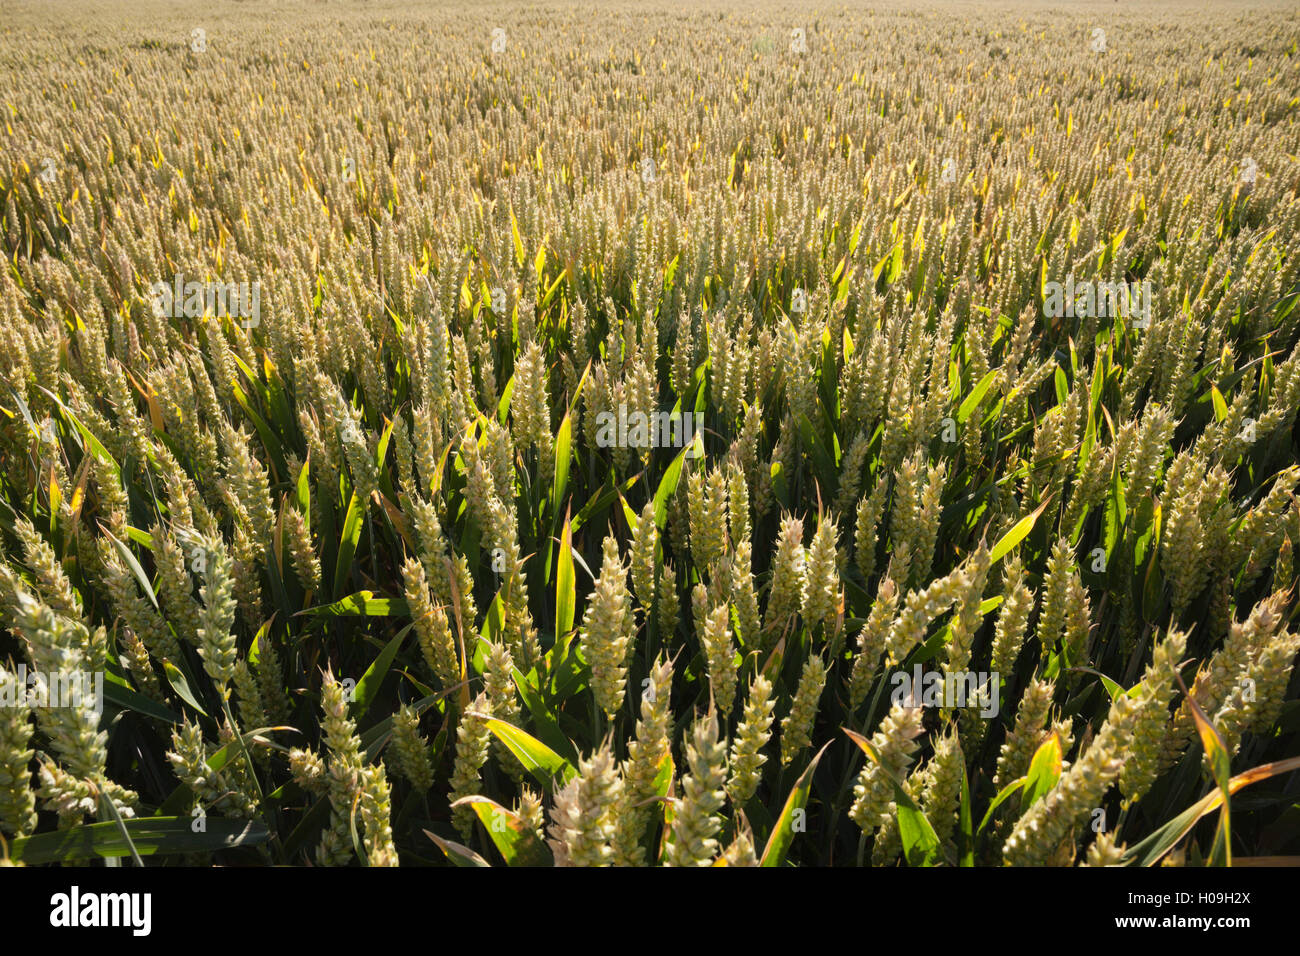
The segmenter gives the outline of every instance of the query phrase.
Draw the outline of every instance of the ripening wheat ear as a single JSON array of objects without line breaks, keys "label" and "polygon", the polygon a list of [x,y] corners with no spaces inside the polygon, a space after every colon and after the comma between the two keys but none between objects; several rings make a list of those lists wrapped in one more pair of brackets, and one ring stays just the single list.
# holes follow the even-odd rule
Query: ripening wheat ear
[{"label": "ripening wheat ear", "polygon": [[915,740],[922,732],[920,706],[911,706],[905,703],[895,703],[871,739],[876,757],[869,756],[853,790],[854,800],[848,816],[869,835],[882,825],[893,803],[894,779],[903,779],[918,746]]},{"label": "ripening wheat ear", "polygon": [[1170,633],[1154,648],[1152,661],[1146,670],[1138,694],[1140,709],[1133,728],[1132,739],[1118,780],[1126,807],[1141,799],[1155,782],[1159,763],[1161,743],[1170,724],[1169,706],[1176,691],[1176,674],[1186,647],[1187,637],[1185,633],[1175,631]]},{"label": "ripening wheat ear", "polygon": [[232,678],[236,654],[236,641],[233,633],[236,605],[233,594],[234,584],[230,560],[224,547],[216,542],[205,543],[206,561],[205,581],[199,591],[204,605],[199,615],[198,649],[208,675],[217,685],[224,698],[229,694],[228,686]]},{"label": "ripening wheat ear", "polygon": [[396,773],[408,781],[417,793],[425,793],[433,788],[433,769],[430,761],[429,746],[419,727],[419,718],[414,708],[404,704],[393,717],[393,726],[390,748],[392,765]]},{"label": "ripening wheat ear", "polygon": [[535,448],[537,452],[539,475],[552,475],[554,468],[554,446],[549,413],[545,360],[538,343],[531,342],[517,361],[515,372],[515,382],[512,404],[515,443],[522,449]]},{"label": "ripening wheat ear", "polygon": [[1213,722],[1230,754],[1236,755],[1243,732],[1250,729],[1260,732],[1270,729],[1280,714],[1285,694],[1297,652],[1300,648],[1300,634],[1283,630],[1270,638],[1241,676],[1213,718]]},{"label": "ripening wheat ear", "polygon": [[766,629],[780,631],[788,625],[793,616],[799,612],[803,603],[806,578],[806,555],[802,544],[803,524],[799,519],[789,517],[782,520],[776,546],[771,583],[764,623]]},{"label": "ripening wheat ear", "polygon": [[630,596],[626,585],[627,572],[620,555],[617,540],[611,535],[604,538],[601,571],[583,619],[580,642],[583,653],[592,666],[592,688],[598,704],[610,718],[620,709],[624,697],[627,673],[627,657],[632,639],[633,625]]},{"label": "ripening wheat ear", "polygon": [[[31,712],[26,706],[0,708],[0,830],[21,836],[31,832],[36,826],[35,795],[31,788],[30,764],[35,751],[27,748],[32,735]],[[0,687],[17,679],[0,664]]]},{"label": "ripening wheat ear", "polygon": [[[1236,689],[1245,687],[1243,679],[1249,676],[1251,663],[1273,638],[1281,624],[1280,595],[1274,594],[1254,607],[1244,622],[1232,622],[1221,647],[1202,665],[1190,689],[1190,694],[1208,714],[1216,714]],[[1175,712],[1171,725],[1162,739],[1161,773],[1174,765],[1183,754],[1196,733],[1190,703],[1185,700]]]},{"label": "ripening wheat ear", "polygon": [[362,772],[364,764],[354,722],[347,716],[347,704],[343,687],[328,670],[322,681],[321,704],[324,717],[321,726],[328,755],[326,776],[331,810],[330,823],[315,854],[319,863],[326,866],[345,865],[352,857],[351,821],[354,807],[359,799],[363,783]]},{"label": "ripening wheat ear", "polygon": [[[102,791],[113,799],[123,816],[133,816],[137,795],[108,779],[106,768],[108,732],[99,729],[100,716],[96,709],[103,706],[92,695],[80,697],[64,706],[36,706],[37,727],[47,740],[47,750],[58,758],[57,765],[50,759],[42,764],[40,794],[43,806],[58,813],[65,825],[80,821],[85,813],[94,811],[97,803],[90,796]],[[82,622],[65,618],[31,595],[7,566],[0,566],[0,578],[9,594],[8,623],[27,650],[35,689],[52,694],[51,682],[60,680],[58,675],[90,673],[104,667],[106,636],[102,627],[90,632]]]},{"label": "ripening wheat ear", "polygon": [[719,739],[719,728],[716,714],[711,706],[709,711],[695,721],[685,750],[689,772],[682,780],[682,796],[675,801],[675,811],[666,861],[669,866],[708,866],[717,853],[718,845],[715,836],[723,824],[719,812],[725,804],[726,760],[726,739]]},{"label": "ripening wheat ear", "polygon": [[318,591],[321,586],[321,566],[312,543],[310,531],[301,513],[293,507],[286,507],[283,513],[283,526],[285,530],[287,546],[292,558],[293,567],[300,582],[307,591]]},{"label": "ripening wheat ear", "polygon": [[654,519],[654,501],[648,501],[639,516],[633,536],[631,562],[631,576],[635,595],[647,618],[654,605],[656,564],[656,554],[659,543],[658,529]]},{"label": "ripening wheat ear", "polygon": [[894,623],[886,643],[889,663],[897,663],[903,661],[914,646],[922,642],[927,628],[934,619],[948,610],[965,592],[969,584],[969,568],[959,567],[944,577],[934,581],[922,591],[913,591],[908,594],[901,613]]},{"label": "ripening wheat ear", "polygon": [[671,766],[671,741],[670,736],[672,716],[670,705],[673,672],[672,664],[661,655],[651,669],[640,704],[640,717],[636,725],[636,737],[627,744],[628,758],[621,767],[624,785],[621,795],[622,803],[618,811],[618,824],[613,843],[615,865],[641,865],[646,857],[642,839],[651,814],[647,803],[657,796],[656,783],[666,766]]},{"label": "ripening wheat ear", "polygon": [[775,706],[770,681],[759,673],[751,682],[744,709],[744,716],[736,731],[729,762],[731,775],[727,789],[733,804],[739,809],[754,795],[760,781],[762,768],[768,757],[762,751],[770,738]]},{"label": "ripening wheat ear", "polygon": [[391,826],[391,789],[381,767],[372,765],[364,767],[361,773],[361,789],[359,805],[359,814],[363,828],[366,862],[369,866],[396,867],[399,862]]},{"label": "ripening wheat ear", "polygon": [[[1140,724],[1145,709],[1156,706],[1158,695],[1153,688],[1169,677],[1166,666],[1147,670],[1143,691],[1150,680],[1152,693],[1141,700],[1126,695],[1115,698],[1100,732],[1079,759],[1064,772],[1056,787],[1029,808],[1016,824],[1003,849],[1004,863],[1018,866],[1041,865],[1067,857],[1073,861],[1074,846],[1069,837],[1080,820],[1099,803],[1110,786],[1119,776],[1136,727]],[[1177,658],[1175,645],[1170,648],[1171,656]]]},{"label": "ripening wheat ear", "polygon": [[[480,693],[461,716],[456,731],[455,757],[450,782],[449,803],[455,803],[464,797],[478,793],[480,785],[480,770],[487,761],[492,734],[488,727],[487,718],[491,716],[489,699],[486,693]],[[453,808],[453,822],[457,829],[467,841],[470,837],[476,817],[472,808],[466,804]]]},{"label": "ripening wheat ear", "polygon": [[857,650],[850,676],[850,696],[852,707],[857,708],[864,702],[885,652],[887,642],[895,616],[898,598],[898,590],[892,578],[885,576],[879,587],[870,612],[857,637]]},{"label": "ripening wheat ear", "polygon": [[964,590],[956,599],[947,647],[947,663],[945,669],[948,673],[957,673],[965,670],[970,665],[973,639],[984,618],[980,610],[990,565],[990,552],[982,539],[979,545],[967,561]]},{"label": "ripening wheat ear", "polygon": [[719,715],[724,719],[729,717],[734,702],[737,680],[736,649],[731,639],[729,606],[725,603],[705,612],[701,640],[706,658],[710,687]]},{"label": "ripening wheat ear", "polygon": [[1025,584],[1024,566],[1017,555],[1006,562],[1003,573],[1002,605],[998,613],[991,653],[991,671],[1009,679],[1023,644],[1030,615],[1033,609],[1034,591]]},{"label": "ripening wheat ear", "polygon": [[965,757],[956,725],[950,725],[935,745],[933,755],[926,766],[927,773],[920,799],[920,807],[930,821],[941,844],[951,850],[953,834],[957,824],[961,791],[961,778],[965,771]]},{"label": "ripening wheat ear", "polygon": [[[151,655],[160,660],[178,661],[181,648],[161,617],[140,592],[138,581],[127,566],[116,546],[103,538],[96,541],[98,563],[97,576],[107,594],[113,610],[141,640]],[[197,643],[203,620],[199,610],[195,605],[193,640]],[[188,634],[188,623],[184,617],[178,617],[177,623],[182,632]]]},{"label": "ripening wheat ear", "polygon": [[807,581],[803,606],[803,617],[810,627],[820,625],[829,633],[839,612],[840,598],[839,560],[837,546],[837,526],[833,516],[827,513],[820,520],[807,554],[806,573]]},{"label": "ripening wheat ear", "polygon": [[738,867],[758,867],[760,863],[754,845],[752,834],[742,831],[737,833],[732,843],[723,854],[723,860],[727,866]]},{"label": "ripening wheat ear", "polygon": [[1043,739],[1056,684],[1050,681],[1035,679],[1027,687],[1016,712],[1014,724],[1007,734],[1000,751],[993,784],[1001,789],[1024,774],[1028,768],[1033,754]]},{"label": "ripening wheat ear", "polygon": [[[513,675],[515,664],[508,648],[503,643],[492,643],[488,652],[484,677],[484,685],[492,715],[496,718],[511,724],[518,724],[520,712]],[[501,768],[516,781],[522,781],[526,770],[518,759],[501,740],[493,740],[494,752]]]},{"label": "ripening wheat ear", "polygon": [[445,687],[452,687],[461,680],[461,665],[456,643],[443,607],[432,603],[428,585],[422,565],[416,559],[408,559],[402,570],[405,581],[405,596],[420,644],[421,652],[429,669]]},{"label": "ripening wheat ear", "polygon": [[813,654],[805,662],[789,713],[781,724],[781,765],[788,765],[809,745],[820,698],[827,679],[827,668],[821,657]]},{"label": "ripening wheat ear", "polygon": [[33,573],[37,594],[53,611],[76,620],[82,616],[81,600],[68,578],[54,551],[26,517],[21,517],[14,523],[14,530],[22,547],[26,563]]},{"label": "ripening wheat ear", "polygon": [[704,568],[713,567],[727,551],[728,495],[726,482],[722,470],[714,469],[706,474],[693,468],[688,478],[688,504],[691,554],[697,566]]},{"label": "ripening wheat ear", "polygon": [[610,743],[607,739],[603,746],[588,759],[580,761],[578,775],[563,788],[556,792],[551,812],[550,843],[557,866],[603,866],[612,864],[614,853],[610,843],[617,829],[614,814],[624,785],[611,751]]},{"label": "ripening wheat ear", "polygon": [[1120,842],[1115,834],[1103,832],[1099,834],[1087,851],[1085,866],[1094,867],[1117,866],[1121,864],[1126,848],[1125,844]]}]

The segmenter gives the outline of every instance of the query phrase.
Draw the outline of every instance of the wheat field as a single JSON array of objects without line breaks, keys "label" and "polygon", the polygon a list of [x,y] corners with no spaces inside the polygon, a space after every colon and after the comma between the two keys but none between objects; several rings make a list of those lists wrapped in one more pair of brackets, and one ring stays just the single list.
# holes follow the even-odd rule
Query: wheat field
[{"label": "wheat field", "polygon": [[5,2],[0,51],[0,859],[21,865],[591,866],[1194,866],[1300,857],[1300,683],[1295,678],[1300,467],[1300,25],[1290,4],[936,3],[482,3],[449,10],[388,3]]}]

